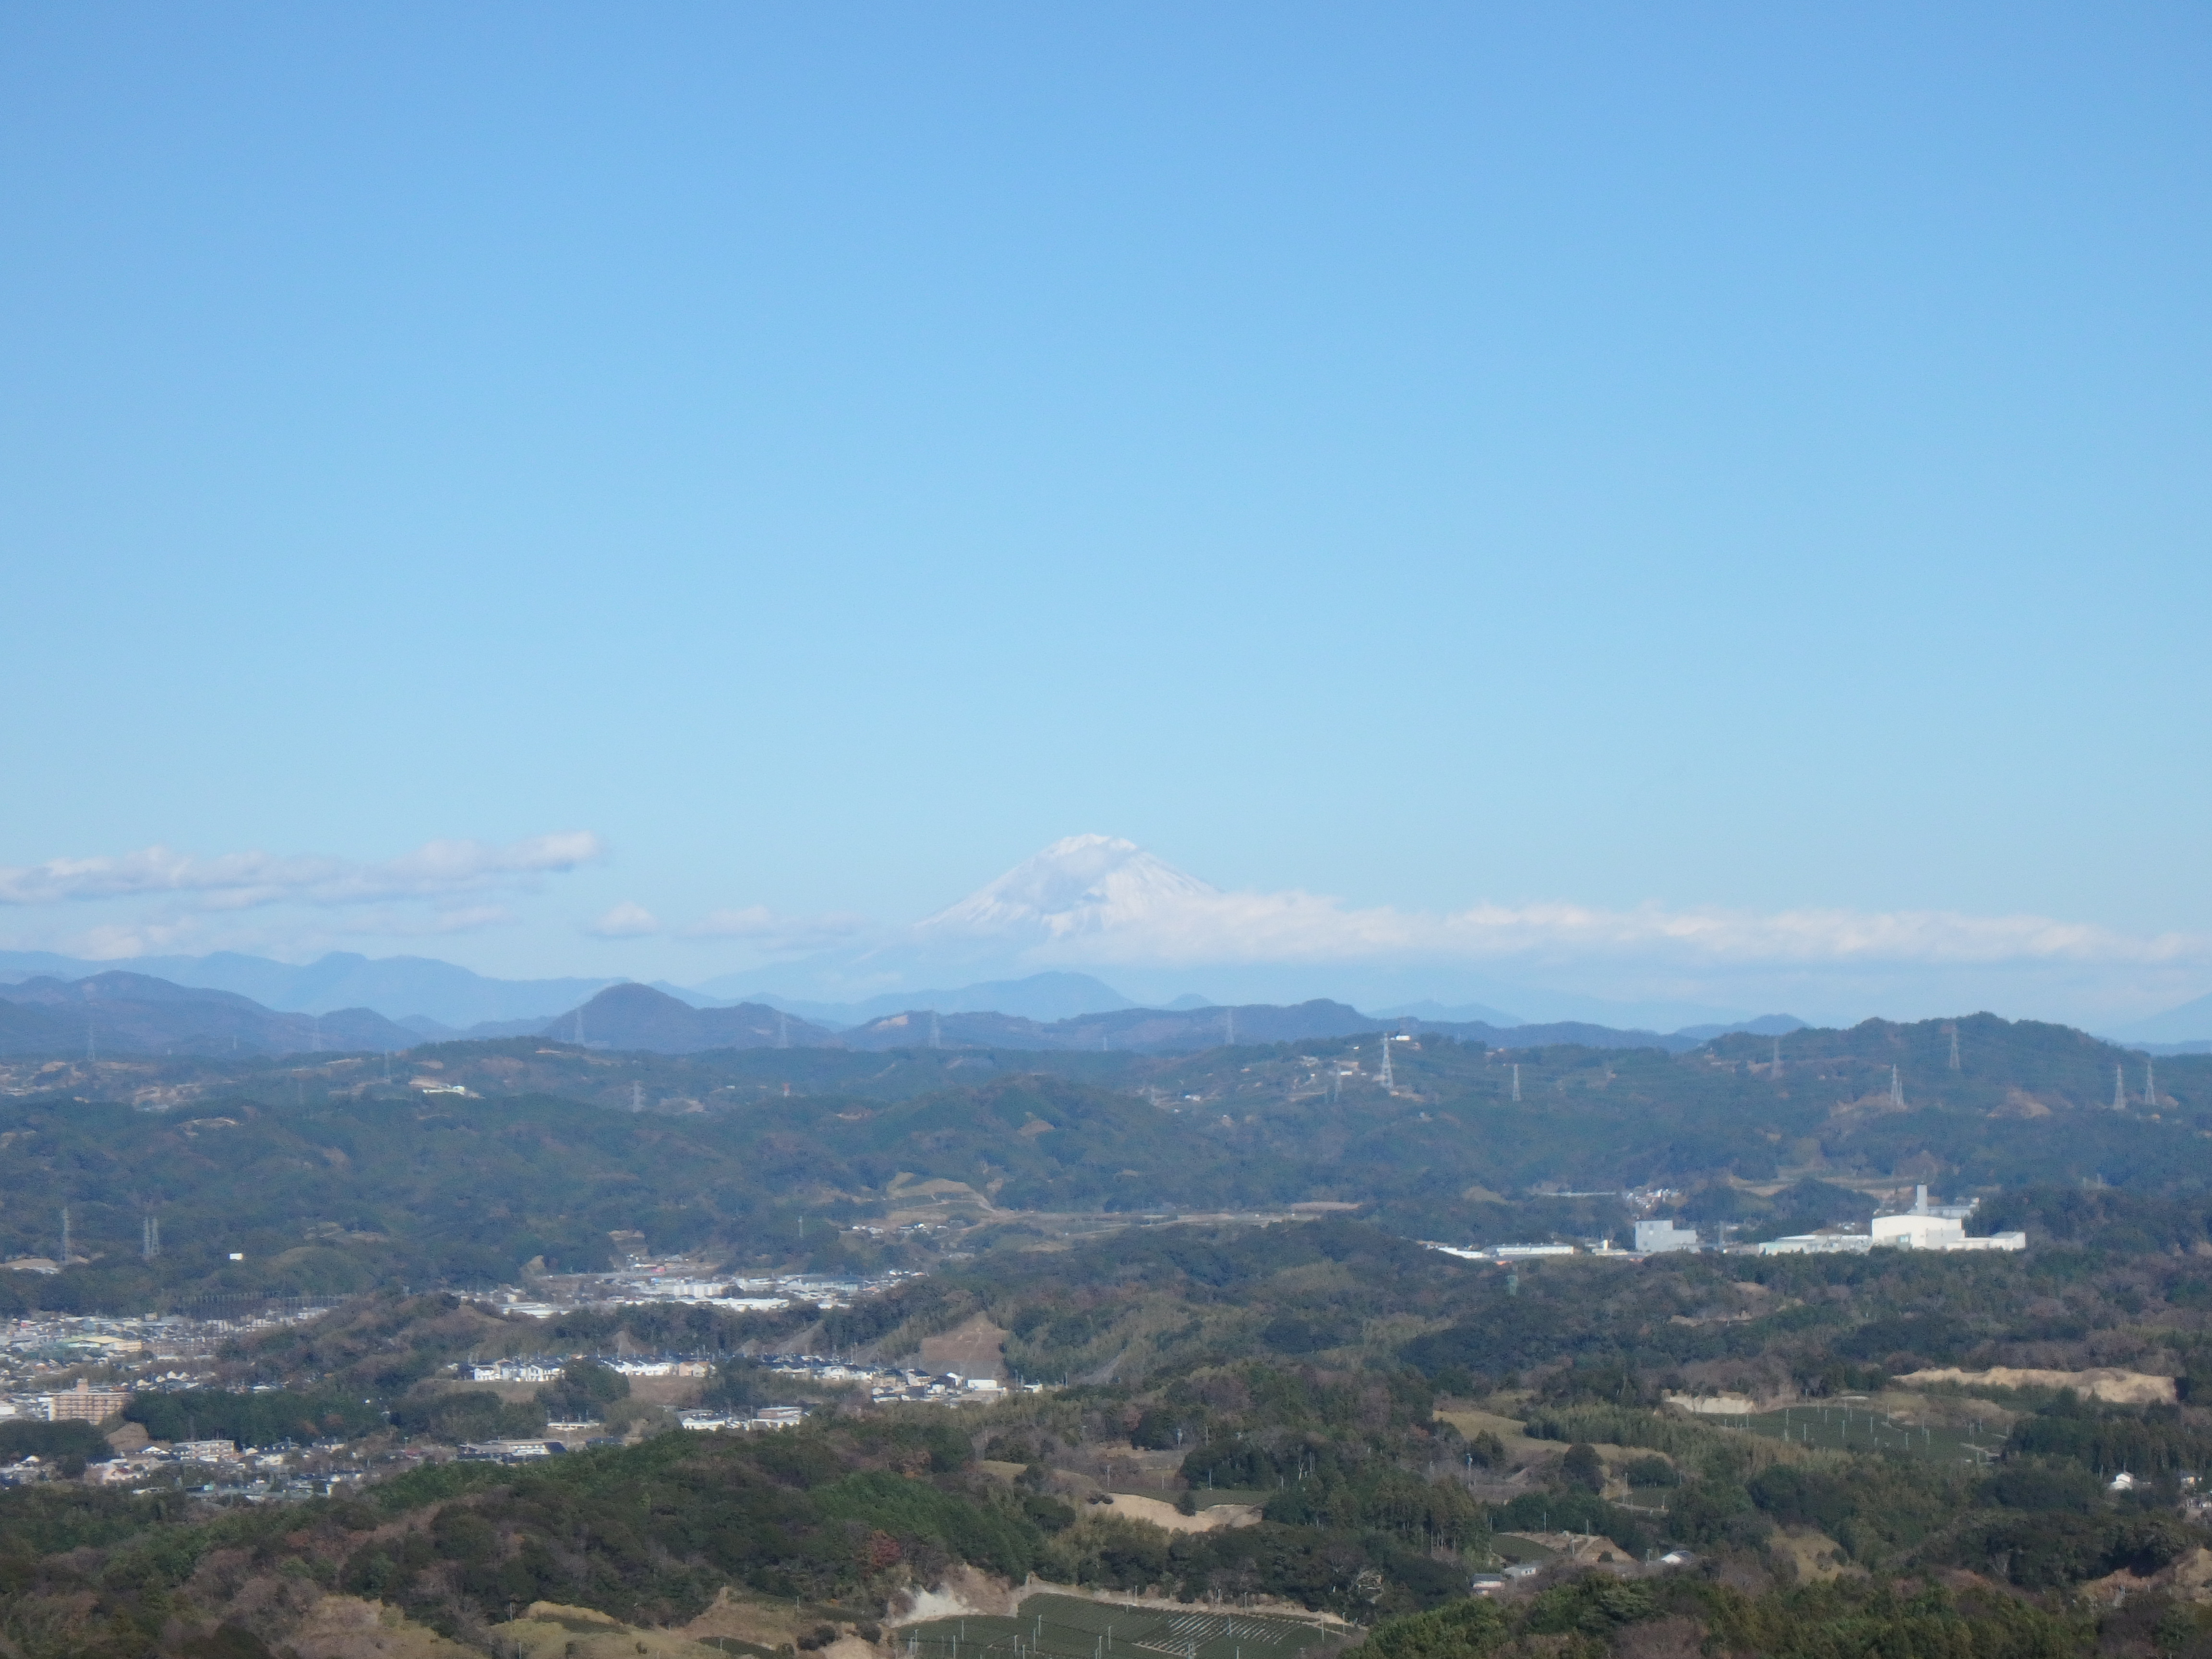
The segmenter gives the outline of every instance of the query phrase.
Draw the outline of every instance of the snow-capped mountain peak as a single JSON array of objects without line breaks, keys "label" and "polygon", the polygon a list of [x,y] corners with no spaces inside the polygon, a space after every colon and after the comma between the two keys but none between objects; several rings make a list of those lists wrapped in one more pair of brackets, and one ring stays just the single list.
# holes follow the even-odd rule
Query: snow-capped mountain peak
[{"label": "snow-capped mountain peak", "polygon": [[923,933],[1051,940],[1102,932],[1158,919],[1199,902],[1218,897],[1218,890],[1121,838],[1091,834],[1066,837],[1037,853],[966,897],[918,925]]}]

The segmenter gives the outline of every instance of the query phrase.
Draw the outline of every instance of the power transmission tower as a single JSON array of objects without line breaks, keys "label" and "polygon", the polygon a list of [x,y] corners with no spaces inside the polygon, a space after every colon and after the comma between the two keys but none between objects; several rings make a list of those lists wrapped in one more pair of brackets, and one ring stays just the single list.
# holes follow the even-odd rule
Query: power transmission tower
[{"label": "power transmission tower", "polygon": [[142,1254],[144,1260],[151,1261],[161,1255],[160,1232],[158,1217],[150,1212],[142,1220]]},{"label": "power transmission tower", "polygon": [[88,1012],[88,1063],[97,1063],[96,1035],[94,1022]]},{"label": "power transmission tower", "polygon": [[1778,1082],[1783,1076],[1783,1063],[1780,1050],[1780,1041],[1778,1034],[1772,1039],[1772,1054],[1771,1065],[1771,1079]]},{"label": "power transmission tower", "polygon": [[2144,1095],[2144,1102],[2147,1106],[2155,1108],[2157,1098],[2154,1085],[2154,1062],[2147,1056],[2145,1065],[2146,1078]]},{"label": "power transmission tower", "polygon": [[1395,1088],[1391,1047],[1392,1038],[1391,1034],[1384,1032],[1382,1038],[1382,1054],[1380,1076],[1382,1084],[1387,1093]]},{"label": "power transmission tower", "polygon": [[1225,1046],[1236,1047],[1235,1010],[1232,1006],[1224,1009],[1224,1013],[1225,1030]]},{"label": "power transmission tower", "polygon": [[1518,1103],[1522,1100],[1521,1066],[1519,1063],[1514,1063],[1512,1066],[1511,1091],[1511,1100]]},{"label": "power transmission tower", "polygon": [[1890,1096],[1892,1105],[1901,1106],[1905,1103],[1901,1083],[1901,1076],[1899,1067],[1893,1065]]},{"label": "power transmission tower", "polygon": [[2124,1110],[2126,1103],[2124,1090],[2124,1072],[2122,1065],[2115,1064],[2115,1094],[2113,1101],[2113,1110]]},{"label": "power transmission tower", "polygon": [[64,1206],[61,1210],[61,1260],[65,1266],[70,1259],[73,1252],[70,1215],[68,1206]]},{"label": "power transmission tower", "polygon": [[776,1046],[780,1048],[788,1048],[790,1045],[788,1030],[788,1015],[784,1011],[779,1010],[777,1014],[778,1023],[778,1036]]},{"label": "power transmission tower", "polygon": [[642,1112],[642,1091],[641,1083],[634,1081],[631,1085],[631,1109],[634,1113]]},{"label": "power transmission tower", "polygon": [[1954,1024],[1950,1030],[1948,1069],[1955,1073],[1962,1070],[1957,1028]]},{"label": "power transmission tower", "polygon": [[933,1009],[930,1012],[930,1028],[928,1045],[933,1049],[942,1048],[941,1025],[939,1012]]}]

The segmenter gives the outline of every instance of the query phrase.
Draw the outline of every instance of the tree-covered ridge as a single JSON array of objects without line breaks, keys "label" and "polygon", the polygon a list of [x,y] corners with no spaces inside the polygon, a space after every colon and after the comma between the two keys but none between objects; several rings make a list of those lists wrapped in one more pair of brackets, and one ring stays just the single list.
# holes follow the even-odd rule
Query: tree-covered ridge
[{"label": "tree-covered ridge", "polygon": [[[889,1358],[979,1313],[1006,1330],[1009,1362],[1066,1386],[982,1411],[881,1410],[828,1393],[804,1430],[738,1440],[677,1433],[522,1468],[452,1463],[370,1488],[356,1500],[226,1516],[183,1500],[52,1486],[0,1494],[0,1632],[27,1655],[170,1651],[225,1620],[273,1648],[320,1594],[363,1596],[492,1653],[507,1609],[544,1599],[648,1626],[679,1623],[724,1592],[798,1600],[845,1628],[879,1619],[894,1589],[936,1582],[955,1565],[1111,1591],[1280,1598],[1376,1626],[1377,1641],[1477,1642],[1468,1652],[1647,1654],[1662,1638],[1726,1654],[1766,1652],[1791,1618],[1821,1633],[1790,1652],[1980,1651],[2087,1652],[2141,1627],[2144,1611],[2100,1612],[2073,1601],[2090,1582],[2125,1573],[2168,1644],[2196,1639],[2178,1575],[2208,1540],[2184,1510],[2180,1475],[2212,1448],[2212,1411],[2192,1402],[2212,1334],[2192,1258],[2084,1245],[2011,1257],[1700,1258],[1475,1266],[1352,1220],[1304,1224],[1130,1231],[1062,1251],[995,1253],[832,1315],[624,1308],[525,1327],[447,1296],[365,1298],[314,1324],[259,1334],[222,1361],[229,1381],[273,1391],[149,1397],[137,1417],[222,1413],[216,1432],[415,1432],[459,1439],[542,1419],[549,1401],[514,1402],[450,1380],[455,1358],[514,1342],[690,1346],[726,1355],[710,1399],[758,1388],[746,1346],[824,1345]],[[2125,1408],[2051,1390],[1956,1399],[1899,1388],[1900,1376],[1940,1357],[1965,1364],[2122,1364],[2180,1378],[2179,1404]],[[1723,1389],[1856,1415],[1859,1433],[1828,1440],[1684,1417],[1664,1396]],[[1627,1581],[1568,1577],[1497,1612],[1457,1607],[1469,1573],[1506,1558],[1549,1559],[1573,1536]],[[1169,1534],[1086,1500],[1132,1487],[1196,1509],[1219,1499],[1253,1506],[1254,1525]],[[2111,1190],[2093,1195],[2114,1243],[2136,1223]],[[1696,1557],[1682,1573],[1642,1577],[1648,1558],[1671,1548]],[[1917,1413],[1931,1432],[1871,1432],[1872,1418]],[[582,1375],[546,1387],[599,1397]],[[331,1427],[358,1389],[370,1408]]]},{"label": "tree-covered ridge", "polygon": [[[369,1066],[244,1067],[185,1107],[33,1094],[0,1104],[0,1252],[51,1256],[64,1202],[88,1261],[39,1285],[0,1285],[0,1310],[30,1295],[49,1308],[140,1309],[179,1295],[262,1291],[331,1295],[382,1282],[478,1285],[514,1279],[533,1261],[557,1269],[606,1266],[615,1231],[641,1233],[656,1253],[709,1248],[740,1260],[793,1264],[799,1216],[814,1218],[813,1264],[850,1267],[892,1259],[849,1228],[896,1209],[899,1180],[951,1182],[971,1200],[964,1213],[1018,1245],[1020,1212],[1267,1209],[1311,1200],[1356,1204],[1396,1232],[1474,1243],[1620,1234],[1627,1215],[1614,1200],[1543,1195],[1662,1184],[1687,1193],[1680,1212],[1752,1237],[1865,1217],[1877,1188],[1925,1179],[1947,1194],[2100,1182],[2178,1206],[2161,1226],[2182,1249],[2208,1237],[2191,1206],[2212,1170],[2212,1059],[2160,1062],[2154,1101],[2143,1098],[2139,1064],[2074,1031],[1979,1017],[1957,1022],[1792,1033],[1776,1073],[1771,1042],[1725,1037],[1698,1051],[1547,1049],[1509,1056],[1433,1037],[1392,1043],[1395,1092],[1379,1087],[1378,1037],[1228,1049],[1171,1060],[1108,1054],[1020,1057],[920,1052],[866,1056],[775,1049],[684,1057],[607,1055],[528,1044],[449,1044],[412,1058],[470,1094],[426,1096]],[[135,1259],[143,1217],[160,1214],[166,1255],[150,1266]],[[2112,1066],[2133,1093],[2112,1109]],[[805,1091],[817,1071],[834,1091]]]},{"label": "tree-covered ridge", "polygon": [[2103,1620],[2079,1607],[2047,1607],[1974,1583],[1920,1580],[1900,1583],[1842,1578],[1824,1584],[1771,1588],[1754,1594],[1697,1573],[1626,1583],[1595,1574],[1550,1588],[1527,1601],[1507,1603],[1471,1599],[1390,1620],[1376,1627],[1365,1646],[1378,1659],[1598,1659],[1614,1655],[1686,1659],[1699,1653],[1758,1655],[1778,1659],[2052,1659],[2108,1652],[2191,1650],[2203,1639],[2194,1613],[2166,1605]]},{"label": "tree-covered ridge", "polygon": [[1068,1507],[977,1476],[966,1437],[934,1414],[904,1420],[858,1419],[798,1434],[751,1438],[668,1434],[628,1450],[580,1455],[521,1471],[487,1464],[438,1465],[371,1488],[361,1498],[198,1519],[177,1496],[131,1498],[89,1489],[36,1488],[0,1494],[0,1631],[25,1654],[134,1655],[174,1650],[185,1627],[240,1613],[264,1639],[278,1639],[319,1594],[330,1590],[382,1601],[447,1635],[483,1643],[487,1627],[535,1600],[592,1607],[636,1623],[664,1624],[696,1615],[731,1584],[772,1595],[876,1607],[890,1589],[961,1562],[1018,1577],[1042,1562],[1052,1538],[1075,1519]]}]

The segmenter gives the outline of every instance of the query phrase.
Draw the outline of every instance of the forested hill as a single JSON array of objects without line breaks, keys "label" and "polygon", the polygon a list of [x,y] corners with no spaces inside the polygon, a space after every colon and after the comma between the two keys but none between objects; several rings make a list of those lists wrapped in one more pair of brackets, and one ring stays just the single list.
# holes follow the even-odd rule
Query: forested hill
[{"label": "forested hill", "polygon": [[[763,1264],[793,1261],[800,1215],[816,1221],[807,1253],[821,1265],[927,1258],[860,1229],[917,1216],[913,1194],[933,1182],[937,1247],[1036,1237],[1030,1216],[1277,1209],[1298,1202],[1348,1203],[1398,1234],[1468,1243],[1619,1235],[1624,1188],[1671,1188],[1674,1213],[1737,1224],[1744,1238],[1865,1217],[1882,1196],[1917,1180],[1948,1197],[2100,1183],[2187,1205],[2212,1190],[2212,1059],[2140,1061],[2068,1030],[1985,1018],[1793,1035],[1772,1041],[1729,1036],[1691,1054],[1566,1047],[1501,1053],[1430,1037],[1391,1042],[1391,1087],[1382,1086],[1378,1036],[1167,1056],[757,1049],[684,1056],[608,1055],[531,1039],[423,1049],[387,1080],[380,1060],[70,1062],[18,1074],[0,1115],[0,1250],[28,1257],[57,1253],[59,1206],[70,1206],[82,1261],[47,1279],[15,1274],[0,1293],[52,1306],[139,1306],[146,1296],[276,1290],[322,1293],[381,1280],[473,1285],[513,1280],[533,1259],[577,1269],[606,1264],[613,1233],[640,1234],[652,1252],[707,1248]],[[150,1266],[136,1259],[142,1218],[159,1214],[167,1254]]]}]

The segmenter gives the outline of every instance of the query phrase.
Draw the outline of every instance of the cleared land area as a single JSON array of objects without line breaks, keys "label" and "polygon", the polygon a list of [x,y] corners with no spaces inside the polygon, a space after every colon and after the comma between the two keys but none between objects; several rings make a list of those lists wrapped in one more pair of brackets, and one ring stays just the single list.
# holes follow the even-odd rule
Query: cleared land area
[{"label": "cleared land area", "polygon": [[1172,1607],[1152,1608],[1048,1594],[1027,1597],[1015,1617],[966,1616],[943,1619],[907,1626],[896,1637],[896,1652],[910,1659],[1280,1659],[1329,1639],[1328,1630],[1315,1623],[1268,1615]]}]

